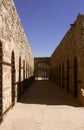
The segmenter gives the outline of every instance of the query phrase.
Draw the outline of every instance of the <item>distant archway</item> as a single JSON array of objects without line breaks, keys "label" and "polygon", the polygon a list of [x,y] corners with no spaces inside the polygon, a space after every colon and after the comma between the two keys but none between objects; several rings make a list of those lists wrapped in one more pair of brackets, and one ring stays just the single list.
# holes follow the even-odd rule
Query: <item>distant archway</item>
[{"label": "distant archway", "polygon": [[49,78],[49,64],[42,62],[41,62],[37,64],[36,67],[36,71],[35,75],[36,79],[41,80],[48,80]]}]

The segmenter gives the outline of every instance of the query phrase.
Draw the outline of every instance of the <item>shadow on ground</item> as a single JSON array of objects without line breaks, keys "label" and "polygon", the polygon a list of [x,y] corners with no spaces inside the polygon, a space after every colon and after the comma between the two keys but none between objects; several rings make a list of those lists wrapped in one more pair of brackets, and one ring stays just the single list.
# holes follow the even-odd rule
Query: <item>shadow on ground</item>
[{"label": "shadow on ground", "polygon": [[72,95],[67,93],[63,90],[61,90],[63,89],[59,87],[54,83],[50,81],[37,80],[39,81],[34,81],[22,96],[19,101],[19,102],[29,104],[35,104],[50,105],[67,105],[77,107],[79,107],[77,100],[72,96],[70,96]]}]

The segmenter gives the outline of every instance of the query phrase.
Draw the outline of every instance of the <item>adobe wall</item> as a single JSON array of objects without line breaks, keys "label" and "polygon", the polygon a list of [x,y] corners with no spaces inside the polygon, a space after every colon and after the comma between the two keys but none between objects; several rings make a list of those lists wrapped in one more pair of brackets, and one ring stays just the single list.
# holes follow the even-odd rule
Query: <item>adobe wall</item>
[{"label": "adobe wall", "polygon": [[55,50],[51,56],[51,80],[53,80],[57,84],[68,92],[72,93],[76,98],[77,96],[80,103],[80,104],[84,105],[84,15],[80,14],[79,14],[76,20],[71,26],[70,28],[64,37],[61,42]]},{"label": "adobe wall", "polygon": [[[2,91],[3,99],[2,97],[3,107],[3,113],[11,106],[12,102],[12,96],[15,96],[15,100],[17,100],[18,90],[19,88],[21,92],[22,93],[24,85],[20,88],[21,85],[24,80],[28,79],[28,78],[33,76],[34,68],[34,60],[31,49],[26,37],[22,26],[16,10],[13,0],[0,0],[0,42],[1,40],[0,44],[2,44],[3,55],[2,72],[2,81],[3,79],[2,86],[3,87],[2,89],[3,93]],[[14,88],[15,86],[15,95],[12,95],[12,92]],[[15,62],[15,69],[14,66],[10,66],[14,63],[12,62]],[[13,79],[14,74],[11,73],[15,73],[15,79],[14,77]]]}]

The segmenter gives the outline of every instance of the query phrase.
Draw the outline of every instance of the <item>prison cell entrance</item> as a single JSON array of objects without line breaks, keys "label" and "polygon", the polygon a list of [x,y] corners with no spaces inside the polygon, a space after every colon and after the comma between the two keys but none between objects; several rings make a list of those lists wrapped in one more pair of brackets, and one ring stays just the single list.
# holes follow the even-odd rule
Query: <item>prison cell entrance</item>
[{"label": "prison cell entrance", "polygon": [[78,95],[78,87],[77,83],[78,75],[77,77],[78,69],[77,59],[78,58],[74,57],[74,97],[77,97]]},{"label": "prison cell entrance", "polygon": [[18,91],[18,100],[20,98],[21,94],[21,57],[19,57],[19,78]]},{"label": "prison cell entrance", "polygon": [[15,60],[14,51],[12,51],[11,63],[12,65],[12,74],[11,72],[12,76],[11,75],[12,82],[12,105],[16,104],[15,103]]}]

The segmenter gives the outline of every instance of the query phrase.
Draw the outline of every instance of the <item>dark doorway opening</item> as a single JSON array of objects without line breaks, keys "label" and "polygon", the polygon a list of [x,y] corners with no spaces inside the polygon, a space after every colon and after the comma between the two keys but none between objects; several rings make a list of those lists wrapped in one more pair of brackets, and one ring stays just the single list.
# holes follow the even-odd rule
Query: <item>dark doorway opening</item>
[{"label": "dark doorway opening", "polygon": [[77,97],[78,95],[78,88],[77,84],[78,74],[78,65],[76,55],[74,58],[74,97]]},{"label": "dark doorway opening", "polygon": [[12,67],[12,68],[11,72],[12,70],[11,74],[12,86],[12,105],[16,104],[15,103],[15,58],[14,51],[12,51],[11,61]]}]

